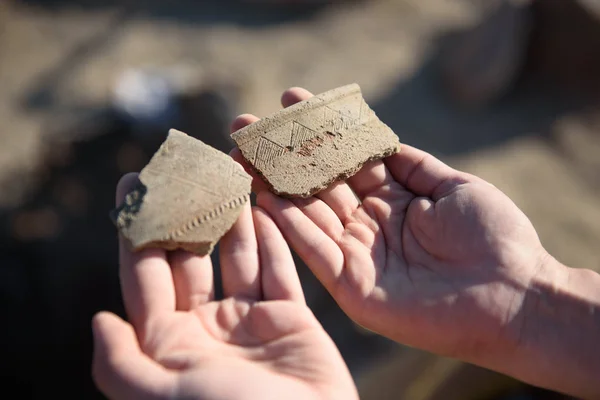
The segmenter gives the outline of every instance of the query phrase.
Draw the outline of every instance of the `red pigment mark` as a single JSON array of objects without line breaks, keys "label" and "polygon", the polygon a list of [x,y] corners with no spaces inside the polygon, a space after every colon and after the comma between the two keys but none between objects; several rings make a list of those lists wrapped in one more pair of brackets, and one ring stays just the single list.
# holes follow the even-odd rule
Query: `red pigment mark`
[{"label": "red pigment mark", "polygon": [[313,151],[323,143],[325,141],[320,137],[316,137],[314,138],[309,140],[302,144],[301,148],[298,150],[298,154],[305,156],[311,156]]}]

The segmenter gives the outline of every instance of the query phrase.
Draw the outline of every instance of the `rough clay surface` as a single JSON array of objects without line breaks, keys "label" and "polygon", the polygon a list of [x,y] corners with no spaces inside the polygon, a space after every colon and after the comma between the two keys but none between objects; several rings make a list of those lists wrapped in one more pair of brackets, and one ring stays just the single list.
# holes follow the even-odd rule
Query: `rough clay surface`
[{"label": "rough clay surface", "polygon": [[123,204],[113,211],[111,216],[117,227],[130,242],[135,250],[150,247],[158,247],[170,250],[180,248],[203,255],[209,254],[218,240],[226,233],[237,219],[244,204],[248,201],[251,188],[251,178],[242,168],[227,155],[182,132],[171,129],[166,140],[139,175],[140,183],[127,195]]},{"label": "rough clay surface", "polygon": [[334,181],[347,178],[357,172],[365,162],[386,157],[399,151],[400,145],[398,138],[390,128],[379,120],[363,99],[360,87],[356,84],[351,84],[324,93],[280,111],[232,134],[233,139],[240,149],[243,156],[265,180],[276,194],[289,197],[308,197],[324,189]]}]

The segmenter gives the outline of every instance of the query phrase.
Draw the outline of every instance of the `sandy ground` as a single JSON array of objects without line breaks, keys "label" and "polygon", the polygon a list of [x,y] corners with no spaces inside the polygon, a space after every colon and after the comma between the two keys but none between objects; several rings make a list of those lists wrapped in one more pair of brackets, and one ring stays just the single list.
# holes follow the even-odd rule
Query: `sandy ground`
[{"label": "sandy ground", "polygon": [[[94,284],[76,265],[84,264],[88,275],[102,278],[108,290],[114,290],[114,237],[104,211],[99,214],[44,214],[47,197],[40,193],[46,175],[40,174],[50,144],[83,137],[104,121],[97,115],[109,105],[115,80],[128,67],[158,67],[173,71],[184,91],[217,93],[228,105],[220,115],[224,120],[244,111],[263,116],[278,109],[280,92],[291,86],[302,86],[316,93],[352,82],[360,83],[366,98],[383,121],[392,127],[403,142],[428,150],[452,165],[481,176],[505,191],[531,218],[548,250],[567,265],[600,270],[597,239],[600,235],[600,179],[597,172],[600,162],[600,115],[594,107],[582,106],[547,88],[525,81],[501,101],[478,111],[468,111],[453,104],[442,92],[437,77],[436,61],[440,43],[447,34],[477,20],[481,12],[479,2],[432,0],[379,0],[298,11],[258,7],[229,2],[180,2],[168,3],[152,2],[142,9],[133,2],[124,10],[108,2],[99,7],[93,2],[65,2],[7,1],[0,4],[0,188],[0,205],[5,223],[2,249],[10,261],[3,269],[2,293],[10,300],[9,307],[35,307],[35,302],[18,290],[22,272],[20,249],[34,248],[57,262],[72,263],[72,268],[54,267],[48,261],[37,276],[35,258],[29,264],[28,274],[46,291],[42,298],[57,304],[49,308],[50,322],[69,321],[70,307],[83,289],[77,286]],[[470,398],[487,398],[516,383],[503,377],[412,350],[398,347],[396,356],[379,359],[381,354],[397,347],[352,327],[340,314],[304,270],[311,303],[320,305],[320,316],[349,361],[366,398],[398,398],[423,399],[446,398],[460,390],[447,383],[461,380],[454,375],[465,371],[491,383]],[[139,169],[150,154],[126,141],[125,147],[113,147],[100,140],[95,148],[87,149],[88,175],[78,176],[81,181],[112,171],[101,183],[108,203],[120,172]],[[15,222],[14,214],[25,209],[41,212],[28,216],[50,230],[37,235],[53,237],[45,242]],[[220,131],[219,147],[225,150],[230,146],[222,127],[208,129],[197,115],[189,131],[204,140]],[[59,195],[69,192],[65,204],[80,205],[90,197],[76,184],[55,182]],[[73,349],[64,344],[67,329],[51,328],[62,345],[40,344],[40,352],[50,346],[57,355]],[[95,303],[93,308],[121,307],[113,298]],[[68,252],[75,245],[83,255],[66,258],[57,252]],[[24,356],[23,369],[39,355],[32,350]],[[99,230],[82,235],[91,220],[98,221]],[[97,264],[89,262],[90,252],[104,254]],[[72,124],[95,117],[80,131]],[[63,222],[63,230],[52,231],[56,218]],[[20,320],[14,313],[22,329],[39,329]],[[113,128],[114,143],[124,140]],[[83,363],[88,357],[85,353],[72,361]],[[340,326],[353,330],[351,335],[342,334]],[[82,335],[89,335],[84,325],[77,325]],[[403,370],[410,379],[395,379]],[[24,388],[31,382],[19,375]],[[87,317],[93,309],[80,311]],[[10,334],[20,337],[17,328]]]}]

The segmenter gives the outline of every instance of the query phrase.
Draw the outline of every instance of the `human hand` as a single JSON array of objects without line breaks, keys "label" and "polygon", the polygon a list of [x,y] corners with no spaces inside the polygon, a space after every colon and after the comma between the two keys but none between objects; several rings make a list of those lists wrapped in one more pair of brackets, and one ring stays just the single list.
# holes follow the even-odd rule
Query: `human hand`
[{"label": "human hand", "polygon": [[[205,399],[358,398],[351,377],[335,345],[307,307],[289,248],[273,221],[265,211],[246,205],[237,222],[221,240],[220,251],[221,271],[225,300],[214,301],[213,271],[210,257],[199,257],[183,251],[168,253],[158,249],[149,249],[136,253],[131,252],[121,237],[120,246],[120,276],[124,301],[131,324],[110,313],[102,312],[96,315],[93,322],[94,340],[93,378],[101,391],[110,398],[119,399],[133,398],[158,399],[200,398]],[[137,178],[135,174],[128,174],[120,181],[117,190],[118,204]]]},{"label": "human hand", "polygon": [[[403,144],[401,153],[368,164],[346,182],[339,182],[309,199],[286,199],[278,197],[266,190],[266,184],[255,175],[253,185],[258,204],[271,215],[288,241],[348,315],[359,324],[401,343],[484,365],[494,365],[494,357],[501,358],[514,351],[519,345],[521,331],[526,321],[522,308],[529,283],[542,263],[549,257],[529,220],[510,199],[492,185],[472,175],[455,170],[425,152]],[[304,89],[294,88],[283,93],[282,104],[286,107],[313,96]],[[254,116],[246,114],[237,118],[233,125],[235,131],[257,120]],[[231,155],[252,172],[237,149]]]}]

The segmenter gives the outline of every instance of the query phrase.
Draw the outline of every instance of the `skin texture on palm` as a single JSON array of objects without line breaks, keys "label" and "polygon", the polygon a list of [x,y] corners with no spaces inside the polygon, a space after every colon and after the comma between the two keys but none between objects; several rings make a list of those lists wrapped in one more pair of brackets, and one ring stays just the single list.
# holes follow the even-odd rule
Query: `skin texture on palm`
[{"label": "skin texture on palm", "polygon": [[[350,375],[336,347],[306,305],[290,251],[281,234],[265,210],[246,206],[237,222],[221,241],[221,264],[224,301],[214,301],[213,271],[210,259],[181,251],[170,253],[156,249],[149,249],[136,253],[130,251],[124,239],[120,240],[120,278],[129,323],[110,313],[99,313],[93,320],[94,344],[93,376],[99,388],[111,399],[135,398],[161,399],[166,398],[238,399],[255,398],[358,398]],[[137,178],[133,173],[124,177],[118,185],[117,201],[121,199]]]},{"label": "skin texture on palm", "polygon": [[[356,390],[338,351],[306,307],[290,253],[280,230],[349,316],[362,325],[402,343],[460,358],[532,383],[586,398],[600,398],[600,390],[595,372],[600,368],[596,339],[600,331],[600,276],[592,271],[568,269],[545,252],[530,221],[505,195],[485,181],[451,168],[426,153],[405,145],[401,153],[368,165],[345,182],[336,183],[313,198],[289,201],[269,194],[264,183],[255,177],[253,184],[260,207],[251,212],[248,206],[221,243],[221,264],[225,301],[214,302],[211,259],[156,250],[131,253],[121,241],[121,283],[130,324],[109,313],[99,313],[94,320],[95,348],[93,375],[99,387],[111,398],[279,398],[284,397],[357,398]],[[295,88],[283,94],[283,106],[305,99],[311,93]],[[245,114],[234,121],[234,131],[258,119]],[[119,197],[123,196],[135,176],[126,176],[120,184]],[[241,155],[234,150],[231,155],[242,163]]]},{"label": "skin texture on palm", "polygon": [[[256,175],[253,183],[259,205],[271,214],[286,238],[349,316],[360,324],[397,341],[445,355],[471,359],[473,353],[493,348],[486,341],[494,341],[493,350],[503,353],[513,350],[518,344],[522,318],[518,313],[527,286],[545,252],[531,223],[512,201],[488,183],[474,176],[454,170],[428,154],[403,144],[401,152],[382,161],[372,162],[345,182],[339,182],[312,198],[287,200],[271,195]],[[306,90],[295,88],[283,94],[282,103],[287,106],[310,96]],[[236,127],[257,120],[252,115],[238,117]],[[241,157],[234,150],[233,157],[243,164]]]},{"label": "skin texture on palm", "polygon": [[[587,398],[599,398],[600,390],[594,371],[600,368],[598,352],[591,352],[600,329],[600,320],[594,310],[600,309],[600,276],[592,271],[573,270],[559,263],[544,249],[532,224],[513,202],[494,186],[474,176],[451,168],[427,153],[404,144],[400,153],[367,165],[347,181],[338,183],[308,199],[282,199],[271,194],[258,176],[254,174],[253,191],[257,193],[257,204],[269,212],[288,241],[351,319],[367,328],[404,344],[460,359],[513,376],[532,384]],[[282,105],[286,107],[313,95],[302,88],[292,88],[282,95]],[[256,121],[257,117],[246,114],[235,119],[234,130]],[[231,155],[252,174],[252,170],[234,148]]]}]

